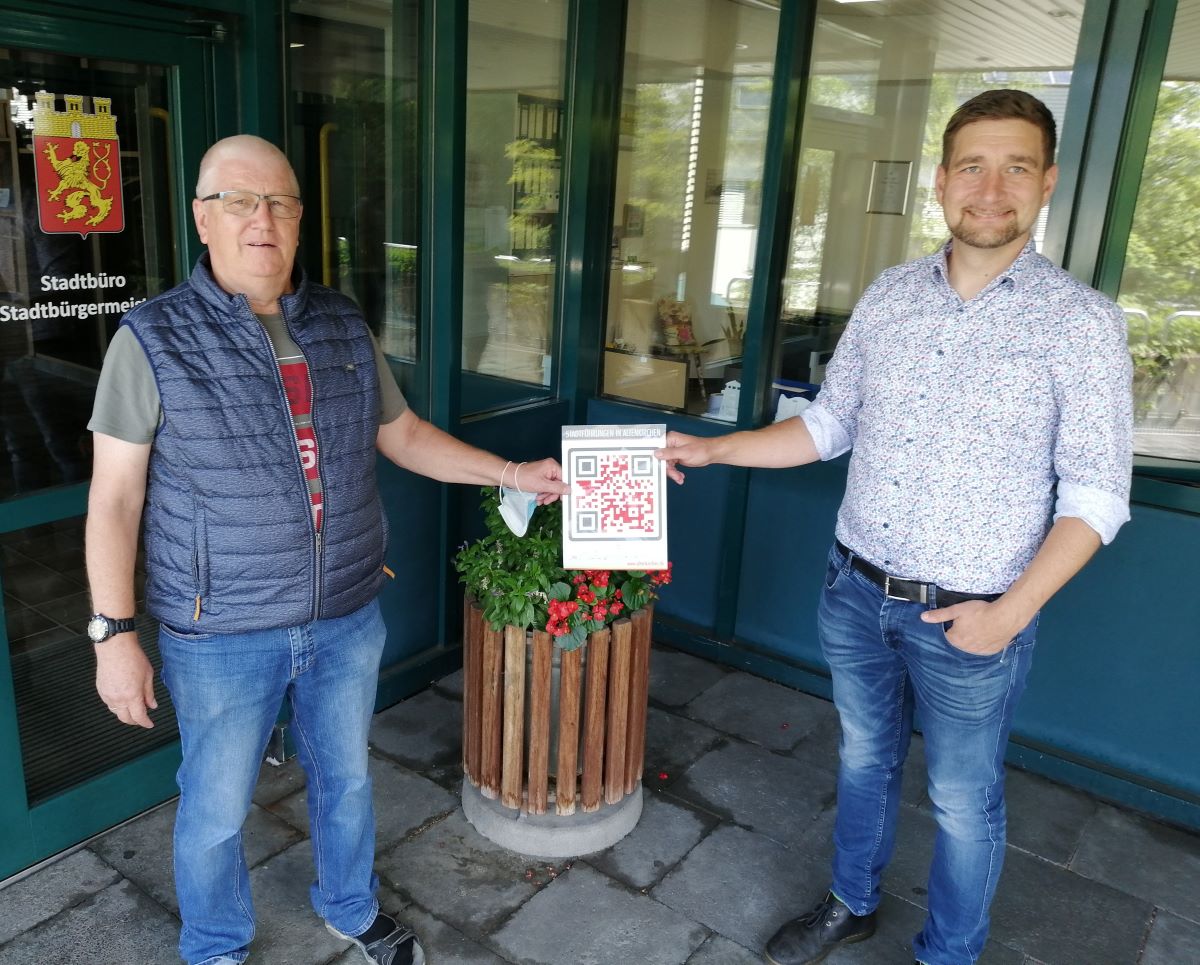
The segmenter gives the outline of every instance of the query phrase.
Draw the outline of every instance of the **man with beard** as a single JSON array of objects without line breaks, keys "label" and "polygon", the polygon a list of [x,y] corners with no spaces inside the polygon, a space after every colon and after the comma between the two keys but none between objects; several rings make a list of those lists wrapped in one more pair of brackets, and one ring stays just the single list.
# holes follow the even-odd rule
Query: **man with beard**
[{"label": "man with beard", "polygon": [[828,892],[808,913],[784,925],[766,945],[766,960],[774,965],[817,963],[838,946],[873,935],[882,875],[893,851],[901,775],[916,711],[924,733],[929,794],[938,826],[928,884],[928,917],[913,946],[921,965],[964,965],[981,956],[1005,848],[1004,753],[1013,714],[1032,660],[1039,610],[1127,520],[1132,444],[1131,367],[1120,308],[1037,254],[1030,232],[1056,184],[1054,119],[1042,103],[1025,92],[995,89],[963,103],[946,126],[935,188],[953,238],[931,256],[885,271],[863,295],[836,350],[817,400],[800,416],[765,428],[706,440],[671,432],[662,451],[673,479],[682,483],[681,465],[795,466],[853,451],[818,611],[818,630],[842,727],[832,876]]}]

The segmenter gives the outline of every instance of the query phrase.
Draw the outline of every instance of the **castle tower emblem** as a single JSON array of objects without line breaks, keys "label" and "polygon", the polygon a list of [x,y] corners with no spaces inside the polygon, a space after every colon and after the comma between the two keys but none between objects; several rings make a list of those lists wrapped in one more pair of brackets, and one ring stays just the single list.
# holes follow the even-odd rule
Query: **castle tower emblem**
[{"label": "castle tower emblem", "polygon": [[117,118],[111,114],[111,98],[92,96],[93,113],[83,113],[83,95],[65,95],[65,110],[57,110],[53,92],[37,91],[33,118],[33,139],[40,228],[45,233],[78,233],[82,238],[90,233],[115,233],[124,230],[123,198],[120,168],[120,151],[116,128]]}]

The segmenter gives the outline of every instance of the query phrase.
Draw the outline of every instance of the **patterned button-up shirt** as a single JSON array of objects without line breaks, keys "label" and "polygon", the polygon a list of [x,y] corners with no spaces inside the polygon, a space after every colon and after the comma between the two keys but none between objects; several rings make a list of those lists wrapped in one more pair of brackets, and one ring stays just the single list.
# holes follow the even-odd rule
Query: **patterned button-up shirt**
[{"label": "patterned button-up shirt", "polygon": [[841,542],[889,573],[964,592],[1004,592],[1023,571],[1043,543],[1052,515],[1082,518],[1107,544],[1127,519],[1132,457],[1131,369],[1123,313],[1112,301],[1086,286],[1037,253],[1031,241],[1009,269],[965,303],[948,282],[947,247],[933,255],[885,271],[861,298],[830,362],[817,400],[802,414],[823,460],[852,449],[846,492],[835,530]]}]

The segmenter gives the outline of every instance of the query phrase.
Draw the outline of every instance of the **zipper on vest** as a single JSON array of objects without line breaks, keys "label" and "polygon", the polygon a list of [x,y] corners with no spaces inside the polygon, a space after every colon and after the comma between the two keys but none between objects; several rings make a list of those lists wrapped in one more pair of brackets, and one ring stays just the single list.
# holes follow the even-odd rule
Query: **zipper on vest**
[{"label": "zipper on vest", "polygon": [[[273,341],[265,325],[261,323],[251,309],[251,314],[268,344],[277,387],[288,419],[297,459],[297,465],[306,502],[307,515],[313,537],[312,621],[319,619],[321,596],[321,570],[322,538],[312,511],[311,495],[295,428]],[[304,359],[310,393],[310,418],[313,424],[314,455],[316,459],[322,494],[322,518],[326,517],[326,494],[320,459],[320,446],[315,423],[315,390],[308,358],[291,328],[281,300],[278,307],[284,324]]]}]

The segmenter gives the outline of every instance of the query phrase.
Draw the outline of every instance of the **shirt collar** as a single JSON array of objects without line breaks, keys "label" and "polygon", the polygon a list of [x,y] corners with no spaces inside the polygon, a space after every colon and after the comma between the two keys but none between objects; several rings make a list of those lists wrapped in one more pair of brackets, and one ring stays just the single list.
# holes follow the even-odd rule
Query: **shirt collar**
[{"label": "shirt collar", "polygon": [[[1031,277],[1039,258],[1035,243],[1031,237],[1011,265],[988,285],[989,288],[1006,281],[1011,283],[1016,288],[1027,282]],[[933,269],[935,276],[949,283],[948,274],[948,256],[953,246],[953,239],[948,239],[935,254],[933,260]]]}]

